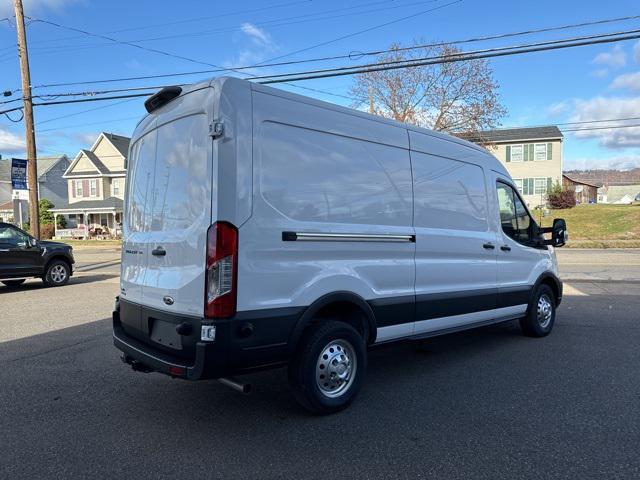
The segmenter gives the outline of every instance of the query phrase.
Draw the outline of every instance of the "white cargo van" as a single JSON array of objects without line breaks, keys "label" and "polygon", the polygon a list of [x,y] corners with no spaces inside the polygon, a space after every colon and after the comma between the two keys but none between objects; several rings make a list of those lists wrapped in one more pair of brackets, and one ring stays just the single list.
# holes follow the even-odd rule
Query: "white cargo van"
[{"label": "white cargo van", "polygon": [[[539,338],[551,332],[563,293],[553,248],[565,243],[565,222],[559,219],[545,232],[537,226],[504,167],[484,149],[463,140],[238,79],[223,77],[195,85],[165,88],[144,103],[149,113],[138,125],[131,141],[127,177],[120,293],[113,316],[114,343],[135,370],[160,372],[189,380],[212,378],[244,391],[249,385],[230,376],[288,364],[290,384],[298,401],[315,412],[330,413],[351,403],[364,382],[368,347],[385,342],[423,338],[519,318],[525,334]],[[547,241],[541,233],[553,233]]]}]

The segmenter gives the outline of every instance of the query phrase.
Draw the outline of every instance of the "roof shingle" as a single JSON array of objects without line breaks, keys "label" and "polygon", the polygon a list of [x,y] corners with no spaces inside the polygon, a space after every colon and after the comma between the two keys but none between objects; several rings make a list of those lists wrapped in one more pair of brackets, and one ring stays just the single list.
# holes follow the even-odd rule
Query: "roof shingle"
[{"label": "roof shingle", "polygon": [[563,135],[557,126],[544,126],[542,127],[521,128],[505,129],[501,129],[482,131],[471,134],[461,134],[460,137],[473,142],[481,144],[520,141],[549,140],[562,139]]}]

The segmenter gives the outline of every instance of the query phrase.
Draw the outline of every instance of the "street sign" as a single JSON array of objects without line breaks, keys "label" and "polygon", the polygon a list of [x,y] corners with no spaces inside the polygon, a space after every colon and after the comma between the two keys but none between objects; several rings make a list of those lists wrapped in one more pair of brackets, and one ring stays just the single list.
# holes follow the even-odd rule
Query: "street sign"
[{"label": "street sign", "polygon": [[12,185],[13,189],[20,190],[27,190],[27,160],[21,159],[12,158],[11,177]]}]

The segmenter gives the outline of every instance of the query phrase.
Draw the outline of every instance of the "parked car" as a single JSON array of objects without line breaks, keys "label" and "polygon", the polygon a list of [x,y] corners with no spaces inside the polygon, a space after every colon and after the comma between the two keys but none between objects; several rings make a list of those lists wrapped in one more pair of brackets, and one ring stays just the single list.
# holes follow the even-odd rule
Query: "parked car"
[{"label": "parked car", "polygon": [[46,286],[59,286],[67,284],[73,273],[74,258],[71,246],[59,242],[38,240],[12,224],[0,223],[0,282],[9,287],[16,287],[24,283],[27,278],[41,278]]},{"label": "parked car", "polygon": [[[539,229],[505,168],[484,149],[460,139],[238,79],[218,78],[197,85],[165,88],[145,102],[149,114],[136,126],[130,149],[123,237],[121,288],[113,315],[114,344],[134,370],[159,372],[189,380],[213,378],[244,392],[250,385],[229,376],[287,364],[290,385],[297,400],[313,412],[330,413],[348,406],[363,385],[369,346],[406,339],[420,339],[519,318],[524,334],[541,338],[551,332],[563,294],[554,249],[566,241],[564,220],[555,220],[553,229]],[[541,233],[553,233],[547,241]]]}]

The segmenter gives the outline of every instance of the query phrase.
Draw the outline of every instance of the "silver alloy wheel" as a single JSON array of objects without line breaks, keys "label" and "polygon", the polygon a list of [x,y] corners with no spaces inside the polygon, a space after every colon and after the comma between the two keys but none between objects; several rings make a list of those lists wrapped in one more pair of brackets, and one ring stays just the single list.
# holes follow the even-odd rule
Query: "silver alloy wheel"
[{"label": "silver alloy wheel", "polygon": [[316,379],[317,385],[322,393],[327,397],[332,398],[337,398],[344,394],[351,386],[355,377],[357,369],[357,359],[355,350],[349,342],[343,339],[333,340],[323,349],[318,358],[316,369]]},{"label": "silver alloy wheel", "polygon": [[549,325],[552,319],[553,309],[551,300],[547,294],[542,294],[539,298],[537,306],[537,317],[539,324],[541,328],[546,329]]},{"label": "silver alloy wheel", "polygon": [[59,264],[52,267],[50,271],[50,276],[52,281],[57,284],[62,282],[66,279],[67,275],[66,268],[62,265]]}]

